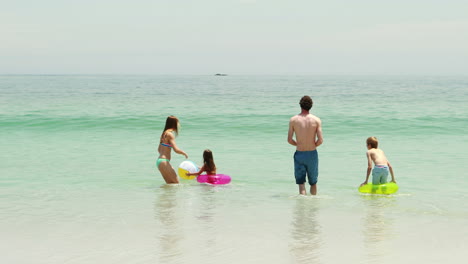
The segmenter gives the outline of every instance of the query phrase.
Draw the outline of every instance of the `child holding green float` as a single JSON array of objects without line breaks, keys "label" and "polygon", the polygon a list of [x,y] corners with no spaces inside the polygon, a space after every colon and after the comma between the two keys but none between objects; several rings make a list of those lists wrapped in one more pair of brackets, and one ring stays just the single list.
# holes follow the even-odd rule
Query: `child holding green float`
[{"label": "child holding green float", "polygon": [[[369,137],[366,141],[368,151],[366,152],[368,163],[367,173],[366,176],[366,180],[360,185],[361,187],[367,184],[371,172],[372,170],[372,184],[375,185],[387,183],[387,178],[390,170],[390,173],[392,178],[391,182],[396,183],[392,166],[388,161],[384,153],[381,149],[378,149],[378,141],[376,137]],[[372,163],[374,163],[374,168],[372,168]]]}]

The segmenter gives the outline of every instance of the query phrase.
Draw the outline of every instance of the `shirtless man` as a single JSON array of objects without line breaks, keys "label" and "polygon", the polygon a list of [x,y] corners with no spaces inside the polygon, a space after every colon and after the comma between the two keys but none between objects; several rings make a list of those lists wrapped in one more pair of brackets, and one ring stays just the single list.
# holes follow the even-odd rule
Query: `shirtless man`
[{"label": "shirtless man", "polygon": [[[305,183],[307,174],[308,181],[310,185],[310,193],[315,196],[317,192],[318,168],[318,154],[316,148],[321,145],[323,141],[322,132],[321,119],[309,113],[309,110],[312,108],[313,102],[310,96],[303,96],[300,101],[301,113],[292,117],[289,124],[288,139],[288,143],[296,147],[296,151],[294,155],[295,178],[299,188],[299,193],[302,195],[306,195]],[[295,135],[295,139],[293,139],[294,133]]]}]

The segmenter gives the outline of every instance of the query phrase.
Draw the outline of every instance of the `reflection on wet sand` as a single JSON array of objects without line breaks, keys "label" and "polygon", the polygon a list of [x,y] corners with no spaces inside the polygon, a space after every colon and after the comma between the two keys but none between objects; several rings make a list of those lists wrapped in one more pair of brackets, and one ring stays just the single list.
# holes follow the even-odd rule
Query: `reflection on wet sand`
[{"label": "reflection on wet sand", "polygon": [[375,262],[384,260],[387,253],[389,253],[388,241],[394,237],[394,232],[392,228],[394,220],[391,214],[390,215],[391,208],[395,206],[396,199],[392,196],[376,195],[362,195],[364,202],[365,210],[364,218],[362,222],[364,224],[362,229],[364,241],[369,262]]},{"label": "reflection on wet sand", "polygon": [[296,202],[293,212],[293,216],[291,224],[291,229],[292,241],[290,247],[290,251],[297,263],[320,263],[320,249],[323,242],[322,238],[320,237],[321,227],[317,219],[318,214],[319,212],[320,200],[306,197],[298,197],[295,202]]},{"label": "reflection on wet sand", "polygon": [[217,203],[214,198],[214,194],[215,190],[212,186],[204,185],[199,186],[201,190],[200,197],[201,195],[201,200],[199,208],[199,212],[197,216],[197,219],[201,227],[203,233],[204,243],[207,245],[215,245],[216,241],[216,235],[217,227],[215,224],[215,211]]},{"label": "reflection on wet sand", "polygon": [[180,243],[184,239],[184,235],[182,231],[181,225],[178,221],[179,217],[177,209],[177,194],[180,189],[175,185],[163,185],[158,191],[158,195],[155,204],[155,217],[160,221],[161,227],[158,234],[160,249],[159,248],[160,263],[179,263],[183,252],[182,251]]}]

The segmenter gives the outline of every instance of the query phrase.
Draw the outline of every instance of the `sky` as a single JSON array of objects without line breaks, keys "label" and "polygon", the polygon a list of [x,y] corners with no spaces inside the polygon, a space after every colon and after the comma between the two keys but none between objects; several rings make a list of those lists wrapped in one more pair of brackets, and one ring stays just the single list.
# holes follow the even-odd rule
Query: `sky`
[{"label": "sky", "polygon": [[304,75],[336,74],[417,75],[468,75],[468,0],[462,0],[286,0],[50,0],[0,0],[0,74],[210,74],[218,73],[235,74],[267,74]]}]

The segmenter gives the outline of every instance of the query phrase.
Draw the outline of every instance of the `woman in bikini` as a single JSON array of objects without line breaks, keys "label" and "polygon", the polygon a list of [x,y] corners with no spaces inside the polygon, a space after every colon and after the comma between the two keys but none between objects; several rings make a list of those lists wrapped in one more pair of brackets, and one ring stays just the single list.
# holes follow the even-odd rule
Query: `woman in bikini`
[{"label": "woman in bikini", "polygon": [[178,133],[179,124],[179,120],[174,116],[169,116],[166,120],[165,128],[160,138],[160,143],[158,147],[159,156],[157,160],[156,165],[163,177],[167,184],[175,184],[179,183],[179,181],[176,173],[169,162],[171,158],[171,148],[177,153],[183,155],[188,159],[188,155],[182,150],[178,148],[175,141],[175,137]]}]

